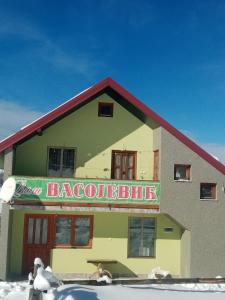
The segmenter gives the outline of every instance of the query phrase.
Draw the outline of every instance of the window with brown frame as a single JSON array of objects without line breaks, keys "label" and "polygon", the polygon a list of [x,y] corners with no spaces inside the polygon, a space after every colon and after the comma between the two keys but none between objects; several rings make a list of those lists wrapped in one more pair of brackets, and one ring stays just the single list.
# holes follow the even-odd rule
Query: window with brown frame
[{"label": "window with brown frame", "polygon": [[89,248],[92,246],[93,228],[93,216],[69,216],[61,215],[56,217],[55,222],[55,243],[56,247],[68,247],[85,248]]},{"label": "window with brown frame", "polygon": [[211,200],[209,199],[215,200],[216,198],[216,183],[201,183],[200,186],[200,199]]},{"label": "window with brown frame", "polygon": [[112,151],[112,164],[111,171],[112,169],[111,175],[112,179],[125,180],[132,180],[136,179],[136,152],[134,151]]},{"label": "window with brown frame", "polygon": [[190,175],[191,165],[179,164],[175,164],[174,167],[174,180],[179,181],[189,181],[190,179]]},{"label": "window with brown frame", "polygon": [[159,150],[155,150],[157,151],[154,151],[154,165],[153,176],[153,180],[158,181],[159,179]]},{"label": "window with brown frame", "polygon": [[136,217],[133,217],[129,218],[128,251],[128,257],[154,257],[155,255],[155,233],[156,229],[155,222],[155,218],[146,218]]},{"label": "window with brown frame", "polygon": [[101,117],[113,117],[113,103],[101,102],[99,102],[98,105],[98,116]]}]

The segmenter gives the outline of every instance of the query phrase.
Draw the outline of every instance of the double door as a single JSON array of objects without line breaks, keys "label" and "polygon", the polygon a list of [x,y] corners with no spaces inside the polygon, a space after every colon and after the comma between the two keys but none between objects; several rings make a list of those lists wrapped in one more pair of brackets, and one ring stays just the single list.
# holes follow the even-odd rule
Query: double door
[{"label": "double door", "polygon": [[113,151],[112,154],[112,166],[111,171],[112,169],[112,173],[111,175],[113,179],[122,180],[135,180],[136,178],[136,152],[134,151]]},{"label": "double door", "polygon": [[24,232],[24,238],[23,261],[23,273],[28,273],[33,271],[33,265],[35,257],[40,257],[46,266],[50,264],[50,251],[52,248],[53,242],[52,240],[53,220],[52,216],[48,215],[30,215],[25,215]]}]

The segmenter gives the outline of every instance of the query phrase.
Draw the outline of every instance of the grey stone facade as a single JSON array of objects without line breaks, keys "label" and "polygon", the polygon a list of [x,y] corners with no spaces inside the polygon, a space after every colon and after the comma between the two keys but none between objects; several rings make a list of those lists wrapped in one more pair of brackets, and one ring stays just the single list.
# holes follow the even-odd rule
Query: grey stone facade
[{"label": "grey stone facade", "polygon": [[[218,275],[225,276],[225,218],[225,195],[223,187],[225,183],[225,176],[202,158],[169,133],[164,128],[158,128],[156,132],[160,155],[160,177],[161,195],[160,212],[167,214],[177,221],[184,229],[181,244],[181,276],[202,277],[213,277]],[[191,164],[191,180],[187,182],[177,181],[174,180],[174,164]],[[217,183],[216,192],[216,200],[200,200],[200,183]]]}]

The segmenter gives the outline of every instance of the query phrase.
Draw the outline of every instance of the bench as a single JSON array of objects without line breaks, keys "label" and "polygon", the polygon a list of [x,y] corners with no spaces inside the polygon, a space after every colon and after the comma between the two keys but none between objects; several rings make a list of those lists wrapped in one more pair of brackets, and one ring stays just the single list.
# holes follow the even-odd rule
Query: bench
[{"label": "bench", "polygon": [[87,263],[91,263],[95,264],[102,263],[103,265],[106,264],[113,264],[117,263],[117,260],[103,259],[87,259]]}]

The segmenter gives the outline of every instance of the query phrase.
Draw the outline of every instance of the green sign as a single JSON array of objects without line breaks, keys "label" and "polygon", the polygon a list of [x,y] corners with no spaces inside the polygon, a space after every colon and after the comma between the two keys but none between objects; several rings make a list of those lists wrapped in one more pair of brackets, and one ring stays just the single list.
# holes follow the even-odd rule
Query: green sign
[{"label": "green sign", "polygon": [[16,190],[13,199],[17,201],[27,202],[31,201],[46,202],[64,202],[95,203],[134,204],[159,205],[159,200],[160,186],[159,182],[143,181],[96,180],[92,179],[78,179],[56,178],[25,177],[24,177],[14,177],[16,181]]}]

